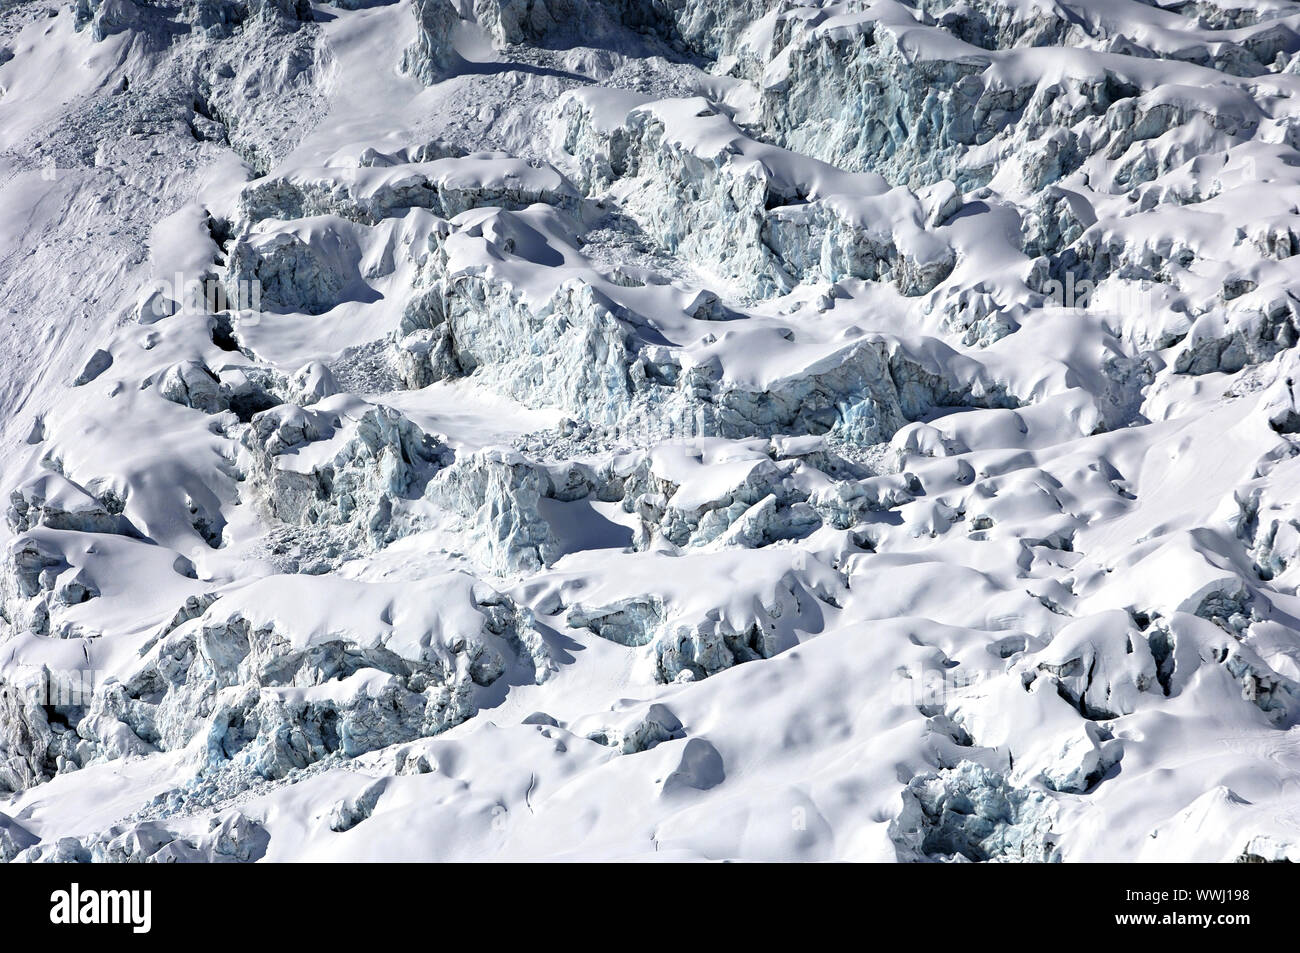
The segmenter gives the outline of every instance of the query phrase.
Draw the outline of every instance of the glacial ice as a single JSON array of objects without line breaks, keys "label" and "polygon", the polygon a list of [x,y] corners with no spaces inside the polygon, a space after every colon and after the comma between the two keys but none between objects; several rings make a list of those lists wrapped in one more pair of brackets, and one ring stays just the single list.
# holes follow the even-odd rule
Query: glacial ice
[{"label": "glacial ice", "polygon": [[1296,860],[1300,836],[1286,793],[1299,770],[1300,652],[1296,265],[1300,262],[1300,15],[1280,0],[1157,6],[1135,0],[883,0],[877,1],[404,0],[393,2],[78,0],[57,10],[17,3],[0,15],[0,150],[15,161],[0,191],[0,278],[13,328],[0,350],[0,862],[246,862],[303,859],[858,859],[911,861]]}]

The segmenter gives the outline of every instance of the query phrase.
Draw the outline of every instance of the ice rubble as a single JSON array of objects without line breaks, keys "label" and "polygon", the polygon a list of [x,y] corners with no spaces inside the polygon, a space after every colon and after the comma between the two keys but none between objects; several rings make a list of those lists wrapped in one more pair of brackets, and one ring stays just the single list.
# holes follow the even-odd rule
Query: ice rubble
[{"label": "ice rubble", "polygon": [[[962,367],[955,382],[945,379],[898,342],[883,338],[852,340],[790,374],[751,383],[728,380],[725,359],[708,335],[689,349],[673,347],[618,298],[618,286],[570,275],[581,250],[564,247],[575,239],[551,212],[530,209],[523,213],[496,212],[457,217],[448,228],[429,232],[429,251],[418,259],[417,293],[407,305],[395,343],[401,376],[410,388],[469,374],[516,399],[543,400],[591,423],[685,435],[747,437],[773,432],[819,434],[834,430],[863,443],[881,443],[906,422],[936,406],[1015,406],[1020,400],[976,365]],[[688,308],[693,321],[712,323],[712,315],[701,316],[697,297]],[[485,252],[500,265],[485,272],[477,261]]]},{"label": "ice rubble", "polygon": [[146,821],[112,827],[91,838],[64,837],[51,844],[36,844],[16,853],[12,859],[19,862],[40,863],[94,862],[103,863],[166,863],[189,862],[225,863],[254,862],[264,855],[269,836],[263,826],[233,810],[222,818],[213,817],[208,830],[187,835],[167,827],[156,821]]},{"label": "ice rubble", "polygon": [[419,497],[434,473],[451,460],[451,452],[396,411],[382,406],[349,408],[346,421],[334,413],[329,400],[308,410],[286,403],[255,415],[241,440],[251,459],[246,481],[273,518],[301,526],[346,526],[372,545],[383,545],[400,532],[405,500]]},{"label": "ice rubble", "polygon": [[4,524],[0,570],[0,861],[103,861],[621,857],[926,860],[1295,859],[1300,834],[1277,793],[1294,778],[1300,683],[1296,394],[1300,16],[1274,0],[1243,5],[1019,0],[646,4],[617,0],[355,3],[81,0],[52,18],[24,3],[0,16],[0,140],[16,171],[5,186],[4,289],[20,329],[2,348]]},{"label": "ice rubble", "polygon": [[892,279],[906,295],[924,294],[951,272],[954,256],[950,247],[922,227],[923,212],[917,197],[904,189],[887,191],[876,178],[845,176],[833,168],[797,163],[792,155],[749,141],[731,120],[704,99],[652,103],[630,111],[620,125],[602,129],[583,90],[558,106],[559,140],[587,189],[616,185],[624,209],[669,252],[700,258],[715,272],[753,295],[768,296],[806,280],[838,281],[843,278]]},{"label": "ice rubble", "polygon": [[348,757],[401,740],[437,733],[475,715],[479,692],[503,677],[543,682],[554,668],[543,637],[533,626],[530,611],[462,573],[437,580],[438,607],[421,606],[404,587],[357,583],[348,584],[351,608],[347,619],[333,614],[319,595],[340,585],[309,576],[270,577],[236,593],[197,604],[182,621],[167,627],[141,649],[138,660],[74,705],[49,706],[19,685],[0,693],[8,715],[6,788],[20,791],[50,774],[128,756],[185,749],[198,777],[241,768],[259,777],[279,778],[338,752]]},{"label": "ice rubble", "polygon": [[933,857],[960,858],[969,861],[1010,860],[1045,862],[1060,859],[1051,834],[1050,799],[1041,792],[1029,792],[1009,787],[1002,777],[968,761],[934,775],[913,778],[903,795],[904,807],[890,836],[915,859]]}]

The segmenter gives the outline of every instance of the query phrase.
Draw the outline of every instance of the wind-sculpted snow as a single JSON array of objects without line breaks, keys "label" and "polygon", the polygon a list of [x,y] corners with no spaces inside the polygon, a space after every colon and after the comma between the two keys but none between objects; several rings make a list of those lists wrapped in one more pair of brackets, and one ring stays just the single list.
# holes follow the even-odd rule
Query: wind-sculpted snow
[{"label": "wind-sculpted snow", "polygon": [[882,860],[898,861],[1296,860],[1300,699],[1300,367],[1300,15],[1291,3],[987,0],[909,2],[541,0],[354,2],[82,0],[54,11],[22,1],[0,13],[0,282],[11,325],[0,352],[0,862],[565,859]]}]

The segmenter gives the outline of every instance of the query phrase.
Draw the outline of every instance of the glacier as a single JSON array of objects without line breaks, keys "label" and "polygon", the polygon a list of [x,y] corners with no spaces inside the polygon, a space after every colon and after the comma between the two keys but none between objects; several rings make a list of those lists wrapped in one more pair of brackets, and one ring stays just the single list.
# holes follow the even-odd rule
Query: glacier
[{"label": "glacier", "polygon": [[0,14],[0,510],[0,862],[554,861],[1282,862],[1300,854],[1300,146],[1300,14],[1289,0],[85,0],[60,5],[14,0]]}]

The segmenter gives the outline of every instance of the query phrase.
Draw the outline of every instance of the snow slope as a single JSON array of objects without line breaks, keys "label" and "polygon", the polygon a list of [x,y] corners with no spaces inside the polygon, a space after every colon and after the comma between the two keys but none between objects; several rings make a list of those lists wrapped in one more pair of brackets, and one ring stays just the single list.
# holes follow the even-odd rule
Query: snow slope
[{"label": "snow slope", "polygon": [[863,2],[675,0],[80,0],[70,8],[7,0],[0,17],[0,486],[0,860],[649,860],[1086,861],[1300,859],[1300,367],[1300,6],[1290,0],[936,0]]}]

